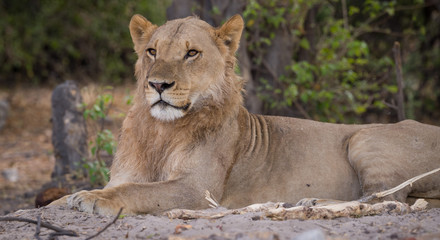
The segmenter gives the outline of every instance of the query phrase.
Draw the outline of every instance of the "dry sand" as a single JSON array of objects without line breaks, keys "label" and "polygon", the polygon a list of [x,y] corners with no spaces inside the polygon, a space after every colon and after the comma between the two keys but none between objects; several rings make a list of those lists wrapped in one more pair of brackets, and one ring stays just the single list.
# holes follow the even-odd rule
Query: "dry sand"
[{"label": "dry sand", "polygon": [[[359,218],[340,218],[332,220],[309,220],[305,221],[299,220],[274,221],[264,218],[262,213],[249,213],[242,215],[231,215],[215,220],[198,219],[192,220],[170,219],[164,216],[141,215],[137,216],[126,216],[119,219],[95,239],[440,239],[440,208],[427,210],[403,215],[392,215],[370,216]],[[6,216],[12,216],[32,219],[36,220],[40,213],[42,221],[70,230],[74,231],[80,235],[79,239],[84,239],[96,233],[115,218],[83,213],[60,207],[46,207],[40,209],[20,210]],[[36,225],[22,222],[0,222],[0,239],[35,239]],[[53,231],[42,228],[40,235],[41,239],[47,239]],[[63,236],[58,239],[78,239],[77,237],[69,237]]]}]

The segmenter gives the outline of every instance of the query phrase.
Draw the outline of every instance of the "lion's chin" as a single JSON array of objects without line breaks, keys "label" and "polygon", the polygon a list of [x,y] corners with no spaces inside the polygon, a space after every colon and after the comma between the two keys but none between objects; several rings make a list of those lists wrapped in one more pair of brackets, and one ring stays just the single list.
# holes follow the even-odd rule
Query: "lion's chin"
[{"label": "lion's chin", "polygon": [[190,104],[187,105],[182,107],[177,107],[173,106],[161,101],[157,103],[152,105],[150,112],[153,117],[159,120],[168,122],[171,121],[178,119],[184,116],[186,111],[188,110]]},{"label": "lion's chin", "polygon": [[178,119],[184,116],[184,112],[182,110],[173,108],[174,107],[169,106],[165,107],[157,106],[153,106],[150,111],[151,115],[155,118],[159,120],[168,122],[171,121]]}]

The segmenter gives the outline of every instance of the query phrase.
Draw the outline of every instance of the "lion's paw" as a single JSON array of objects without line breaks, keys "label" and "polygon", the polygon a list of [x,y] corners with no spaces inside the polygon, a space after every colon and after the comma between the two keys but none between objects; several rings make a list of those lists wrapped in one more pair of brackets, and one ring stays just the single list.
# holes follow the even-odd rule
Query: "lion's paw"
[{"label": "lion's paw", "polygon": [[123,206],[121,203],[119,203],[114,199],[105,196],[104,191],[106,190],[96,190],[92,191],[81,191],[71,195],[67,199],[67,206],[73,209],[80,211],[91,213],[96,213],[102,215],[116,215]]}]

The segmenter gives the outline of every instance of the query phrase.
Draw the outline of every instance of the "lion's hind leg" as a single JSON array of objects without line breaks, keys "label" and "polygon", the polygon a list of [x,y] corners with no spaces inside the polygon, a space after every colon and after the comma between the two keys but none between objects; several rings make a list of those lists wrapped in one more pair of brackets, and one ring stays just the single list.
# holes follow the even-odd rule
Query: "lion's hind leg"
[{"label": "lion's hind leg", "polygon": [[[394,161],[392,160],[398,158],[395,153],[387,150],[382,141],[375,136],[369,128],[365,130],[362,130],[352,137],[349,143],[348,158],[351,164],[358,176],[363,196],[364,197],[370,196],[374,193],[390,189],[410,178],[410,176],[406,176],[405,164],[404,161]],[[405,202],[406,198],[411,190],[409,186],[395,193],[386,197],[384,200],[397,201]]]},{"label": "lion's hind leg", "polygon": [[[440,142],[440,128],[423,124],[413,121],[406,121],[395,124],[384,125],[360,130],[350,138],[348,149],[348,159],[358,176],[362,191],[364,197],[380,192],[391,189],[408,180],[419,175],[432,171],[440,166],[440,148],[436,147]],[[432,198],[439,198],[440,188],[440,174],[437,173],[426,177],[406,186],[391,194],[380,199],[381,201],[386,200],[406,202],[408,196],[414,196]]]}]

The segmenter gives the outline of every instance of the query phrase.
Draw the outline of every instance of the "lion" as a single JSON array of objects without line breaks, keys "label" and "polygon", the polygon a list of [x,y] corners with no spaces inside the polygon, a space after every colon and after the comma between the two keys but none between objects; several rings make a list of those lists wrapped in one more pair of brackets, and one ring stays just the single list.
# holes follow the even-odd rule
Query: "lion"
[{"label": "lion", "polygon": [[[116,214],[123,207],[123,214],[158,214],[175,208],[192,209],[209,208],[204,196],[206,189],[219,200],[220,205],[229,208],[236,208],[255,203],[274,201],[293,203],[308,197],[343,200],[353,200],[372,193],[391,188],[408,179],[436,168],[440,167],[440,128],[410,120],[403,121],[395,124],[380,124],[358,125],[334,124],[294,118],[250,114],[243,106],[243,80],[233,72],[236,65],[235,54],[238,48],[244,24],[242,17],[238,15],[232,17],[220,27],[215,28],[194,16],[170,21],[161,26],[156,26],[140,15],[134,15],[128,25],[138,59],[135,65],[137,84],[134,102],[123,123],[117,151],[110,172],[112,177],[104,189],[78,192],[65,198],[68,206],[82,211],[106,215]],[[392,195],[390,199],[404,202],[409,197],[440,199],[440,174],[435,174],[425,178]]]}]

